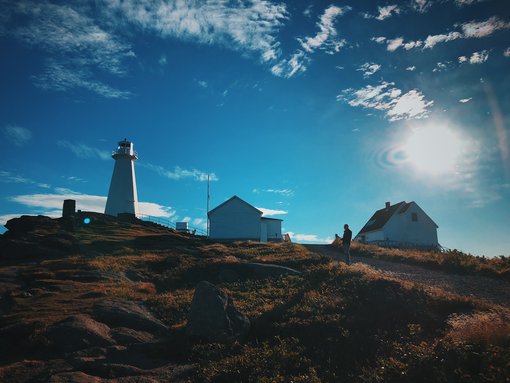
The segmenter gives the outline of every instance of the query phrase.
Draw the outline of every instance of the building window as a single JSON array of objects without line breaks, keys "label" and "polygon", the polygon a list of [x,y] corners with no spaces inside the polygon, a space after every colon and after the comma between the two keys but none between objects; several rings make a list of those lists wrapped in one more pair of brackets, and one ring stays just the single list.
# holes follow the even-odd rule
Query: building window
[{"label": "building window", "polygon": [[413,222],[417,222],[418,220],[418,218],[417,213],[411,213],[411,218]]}]

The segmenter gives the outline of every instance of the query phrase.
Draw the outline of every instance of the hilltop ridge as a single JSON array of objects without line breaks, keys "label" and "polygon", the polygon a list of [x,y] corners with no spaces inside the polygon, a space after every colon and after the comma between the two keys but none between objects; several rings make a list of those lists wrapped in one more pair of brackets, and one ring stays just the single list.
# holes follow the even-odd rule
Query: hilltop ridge
[{"label": "hilltop ridge", "polygon": [[[141,221],[127,222],[96,214],[89,225],[44,217],[24,217],[7,222],[8,231],[0,237],[0,379],[5,382],[52,381],[138,382],[161,381],[192,382],[325,382],[350,381],[355,382],[508,381],[510,374],[510,315],[508,309],[483,300],[459,296],[388,276],[360,263],[349,267],[330,258],[315,254],[300,244],[243,242],[217,243]],[[242,337],[211,340],[191,336],[187,330],[195,287],[202,281],[208,281],[222,291],[231,303],[250,323],[249,329]]]}]

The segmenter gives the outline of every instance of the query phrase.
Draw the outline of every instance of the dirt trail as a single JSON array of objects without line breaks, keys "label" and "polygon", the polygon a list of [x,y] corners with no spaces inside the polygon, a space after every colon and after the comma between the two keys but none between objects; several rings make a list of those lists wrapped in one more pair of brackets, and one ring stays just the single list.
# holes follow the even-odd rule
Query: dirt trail
[{"label": "dirt trail", "polygon": [[[350,256],[353,263],[362,263],[382,272],[386,275],[423,284],[430,287],[434,287],[461,295],[469,296],[484,299],[500,305],[510,306],[510,282],[502,280],[482,276],[460,275],[448,273],[438,270],[433,270],[418,266],[363,257]],[[340,249],[330,245],[304,245],[309,251],[326,256],[338,261],[344,261],[345,258]]]}]

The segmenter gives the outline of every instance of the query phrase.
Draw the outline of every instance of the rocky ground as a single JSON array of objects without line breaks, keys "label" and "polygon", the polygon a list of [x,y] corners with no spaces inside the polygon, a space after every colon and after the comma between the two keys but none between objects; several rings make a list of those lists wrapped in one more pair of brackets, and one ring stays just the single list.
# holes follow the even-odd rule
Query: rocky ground
[{"label": "rocky ground", "polygon": [[[346,266],[330,260],[336,250],[328,247],[308,249],[296,244],[212,243],[203,238],[177,233],[150,223],[120,221],[97,214],[85,214],[92,222],[85,226],[80,215],[74,220],[27,217],[12,220],[7,223],[8,232],[0,237],[0,382],[231,382],[245,382],[428,381],[478,381],[497,382],[509,380],[510,316],[507,310],[490,302],[501,298],[490,294],[474,299],[444,292],[427,292],[423,284],[437,284],[436,279],[421,280],[407,269],[374,264],[383,274],[363,265]],[[400,282],[400,278],[420,282],[416,284]],[[465,327],[480,328],[480,332],[466,331]],[[493,331],[486,332],[487,323],[491,323]]]}]

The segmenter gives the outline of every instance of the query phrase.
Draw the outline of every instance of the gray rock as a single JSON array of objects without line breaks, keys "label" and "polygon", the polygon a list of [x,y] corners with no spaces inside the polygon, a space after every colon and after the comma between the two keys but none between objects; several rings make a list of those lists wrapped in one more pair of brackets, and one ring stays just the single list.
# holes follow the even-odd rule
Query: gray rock
[{"label": "gray rock", "polygon": [[203,339],[211,341],[218,341],[223,342],[241,338],[246,335],[250,327],[250,323],[249,319],[235,308],[231,297],[214,285],[206,281],[202,281],[197,284],[192,301],[190,314],[187,326],[186,331],[189,336]]},{"label": "gray rock", "polygon": [[153,333],[165,333],[169,330],[164,324],[157,319],[146,309],[142,306],[134,302],[130,301],[121,302],[117,301],[106,300],[96,304],[93,309],[94,317],[98,320],[107,324],[112,327],[125,327],[137,330],[145,331]]},{"label": "gray rock", "polygon": [[111,333],[113,338],[120,344],[125,345],[136,343],[147,343],[152,342],[155,340],[153,335],[147,332],[143,331],[139,331],[124,327],[120,327],[118,328],[112,329]]},{"label": "gray rock", "polygon": [[46,336],[57,350],[66,353],[96,346],[107,346],[115,343],[110,333],[110,329],[107,325],[100,323],[85,315],[75,315],[67,318],[51,326],[47,331]]},{"label": "gray rock", "polygon": [[89,375],[79,371],[75,371],[71,372],[65,372],[53,375],[50,378],[49,383],[101,383],[103,380],[97,377]]}]

